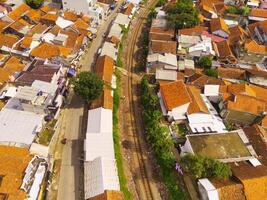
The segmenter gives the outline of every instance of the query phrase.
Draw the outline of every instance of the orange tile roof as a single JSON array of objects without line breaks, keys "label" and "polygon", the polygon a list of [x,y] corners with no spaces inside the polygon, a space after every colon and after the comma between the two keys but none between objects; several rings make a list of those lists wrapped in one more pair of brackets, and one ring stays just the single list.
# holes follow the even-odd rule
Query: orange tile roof
[{"label": "orange tile roof", "polygon": [[17,42],[20,40],[14,35],[4,34],[0,34],[0,47],[5,46],[6,46],[10,48]]},{"label": "orange tile roof", "polygon": [[74,22],[74,26],[79,29],[87,30],[89,27],[89,26],[86,22],[79,18]]},{"label": "orange tile roof", "polygon": [[94,197],[90,198],[90,200],[123,200],[124,198],[123,193],[119,191],[105,190],[105,192]]},{"label": "orange tile roof", "polygon": [[134,4],[130,3],[129,3],[127,7],[123,12],[123,14],[128,15],[130,15],[134,7]]},{"label": "orange tile roof", "polygon": [[64,14],[64,18],[67,20],[73,21],[73,22],[77,20],[78,19],[78,15],[71,11],[65,11]]},{"label": "orange tile roof", "polygon": [[239,162],[237,167],[234,163],[231,165],[233,176],[240,180],[241,183],[243,184],[246,198],[246,200],[255,200],[266,199],[267,193],[267,186],[266,188],[267,182],[267,167],[263,165],[257,166],[258,167],[254,167],[249,163],[243,162]]},{"label": "orange tile roof", "polygon": [[200,7],[204,10],[210,12],[208,11],[212,11],[215,12],[214,8],[214,4],[222,3],[224,1],[222,0],[201,0],[200,3]]},{"label": "orange tile roof", "polygon": [[23,179],[25,170],[27,166],[32,158],[29,153],[28,149],[11,146],[0,146],[0,175],[4,175],[1,182],[0,189],[0,193],[7,194],[8,194],[8,199],[24,200],[26,197],[26,192],[20,189]]},{"label": "orange tile roof", "polygon": [[232,44],[236,42],[242,42],[243,38],[244,40],[246,36],[247,38],[248,36],[247,32],[240,26],[239,25],[229,28],[230,35],[229,36],[228,40],[230,44]]},{"label": "orange tile roof", "polygon": [[59,15],[48,13],[40,18],[43,20],[54,22],[57,20],[58,16]]},{"label": "orange tile roof", "polygon": [[118,45],[120,43],[120,39],[114,36],[113,36],[109,38],[109,42],[114,43],[112,44]]},{"label": "orange tile roof", "polygon": [[171,41],[174,37],[174,31],[173,29],[169,29],[163,28],[152,27],[150,30],[149,35],[150,40],[167,40]]},{"label": "orange tile roof", "polygon": [[256,94],[251,88],[250,86],[249,88],[249,85],[245,83],[241,83],[243,84],[233,84],[226,86],[228,87],[227,90],[229,93],[236,95],[238,94],[242,94],[255,97],[256,95]]},{"label": "orange tile roof", "polygon": [[258,99],[254,97],[246,95],[241,95],[239,94],[235,96],[235,100],[233,101],[228,101],[227,105],[227,109],[240,111],[243,112],[250,113],[255,115],[259,115],[266,111],[267,111],[267,107],[266,102]]},{"label": "orange tile roof", "polygon": [[220,18],[212,18],[210,22],[210,26],[211,32],[214,32],[218,30],[222,30],[227,33],[229,34],[230,33],[228,27],[225,22],[224,19]]},{"label": "orange tile roof", "polygon": [[21,48],[30,48],[30,46],[32,42],[32,37],[28,36],[27,36],[25,37],[24,37],[20,45]]},{"label": "orange tile roof", "polygon": [[60,52],[59,48],[55,45],[54,45],[47,43],[43,43],[33,49],[32,50],[30,53],[31,56],[42,58],[50,58],[58,56],[60,56],[61,53]]},{"label": "orange tile roof", "polygon": [[201,94],[200,90],[198,89],[194,86],[187,85],[187,89],[191,99],[191,102],[188,108],[188,114],[199,113],[197,112],[209,113],[208,109],[202,98],[200,94]]},{"label": "orange tile roof", "polygon": [[42,15],[44,15],[42,11],[40,10],[31,9],[24,15],[26,16],[30,18],[30,19],[36,21],[34,22],[38,22],[40,19]]},{"label": "orange tile roof", "polygon": [[2,32],[4,28],[6,28],[10,23],[11,22],[7,22],[0,20],[0,32]]},{"label": "orange tile roof", "polygon": [[215,51],[217,55],[220,59],[228,59],[232,62],[236,62],[236,59],[232,52],[232,51],[227,40],[224,41],[216,43],[213,43],[213,46]]},{"label": "orange tile roof", "polygon": [[253,38],[254,32],[255,27],[260,26],[265,33],[267,33],[267,20],[263,20],[265,21],[261,21],[249,24],[248,27],[251,37],[252,36]]},{"label": "orange tile roof", "polygon": [[219,67],[218,70],[218,74],[219,78],[234,79],[241,80],[245,80],[246,78],[246,71],[242,69],[234,68],[227,68]]},{"label": "orange tile roof", "polygon": [[257,54],[267,55],[267,46],[263,45],[257,44],[257,42],[253,40],[249,40],[251,41],[247,41],[245,44],[245,49],[246,49],[248,53],[252,53]]},{"label": "orange tile roof", "polygon": [[23,70],[25,66],[21,61],[20,63],[20,59],[14,56],[11,56],[7,61],[3,67],[3,68],[12,73],[19,72]]},{"label": "orange tile roof", "polygon": [[43,6],[39,9],[45,13],[53,12],[57,12],[60,11],[56,8],[51,7],[48,5],[44,5],[46,6]]},{"label": "orange tile roof", "polygon": [[82,47],[84,38],[86,37],[84,36],[86,35],[82,34],[79,36],[78,37],[75,44],[75,49],[78,50]]},{"label": "orange tile roof", "polygon": [[258,9],[254,8],[253,10],[252,8],[249,14],[249,16],[258,17],[263,18],[267,18],[267,10],[265,9]]},{"label": "orange tile roof", "polygon": [[267,128],[267,115],[262,119],[261,123],[262,127]]},{"label": "orange tile roof", "polygon": [[176,56],[177,49],[177,45],[176,41],[172,41],[156,40],[152,40],[151,43],[151,48],[154,53],[168,53],[175,54]]},{"label": "orange tile roof", "polygon": [[0,84],[3,84],[9,81],[11,73],[11,72],[5,69],[1,68],[0,69]]},{"label": "orange tile roof", "polygon": [[15,21],[19,19],[25,12],[31,9],[27,4],[23,3],[15,9],[9,13],[8,12],[8,17],[9,17]]},{"label": "orange tile roof", "polygon": [[180,29],[179,31],[179,35],[201,35],[203,31],[207,31],[208,29],[207,27],[203,26],[196,26],[192,28],[188,28]]},{"label": "orange tile roof", "polygon": [[29,32],[28,35],[39,34],[43,33],[48,27],[48,26],[44,24],[39,23],[33,27]]},{"label": "orange tile roof", "polygon": [[60,33],[68,36],[66,43],[64,46],[68,48],[74,48],[76,43],[76,41],[79,35],[77,33],[70,31],[63,30],[61,31],[60,32]]},{"label": "orange tile roof", "polygon": [[112,77],[114,69],[114,63],[112,58],[108,56],[102,56],[97,59],[96,68],[96,73],[107,83],[111,84],[112,80]]},{"label": "orange tile roof", "polygon": [[66,58],[72,53],[73,49],[71,48],[61,46],[57,45],[56,46],[58,47],[60,55],[61,56]]},{"label": "orange tile roof", "polygon": [[169,111],[175,108],[191,102],[191,100],[186,88],[186,85],[182,82],[184,81],[175,81],[177,82],[172,82],[164,84],[160,84],[160,90],[164,104],[165,104],[167,110]]}]

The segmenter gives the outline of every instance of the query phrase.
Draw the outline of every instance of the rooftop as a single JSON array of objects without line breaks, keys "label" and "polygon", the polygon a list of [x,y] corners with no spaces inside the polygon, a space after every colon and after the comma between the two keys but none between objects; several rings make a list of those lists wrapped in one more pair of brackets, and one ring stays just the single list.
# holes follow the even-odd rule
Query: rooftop
[{"label": "rooftop", "polygon": [[186,136],[189,141],[193,151],[193,153],[200,155],[205,156],[224,161],[237,159],[238,160],[244,158],[251,158],[252,155],[246,146],[237,132],[231,132],[227,133],[211,134],[212,133],[206,134],[188,135]]}]

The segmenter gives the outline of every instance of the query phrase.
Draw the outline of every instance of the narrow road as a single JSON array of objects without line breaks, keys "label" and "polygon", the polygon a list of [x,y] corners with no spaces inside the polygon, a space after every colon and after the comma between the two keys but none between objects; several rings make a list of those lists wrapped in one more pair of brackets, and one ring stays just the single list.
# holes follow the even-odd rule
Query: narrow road
[{"label": "narrow road", "polygon": [[83,187],[82,181],[83,179],[81,171],[81,163],[80,159],[83,148],[83,141],[82,136],[84,132],[83,123],[83,113],[84,109],[83,105],[83,101],[76,96],[74,96],[71,101],[69,105],[65,109],[65,113],[62,130],[65,134],[65,138],[67,139],[67,143],[64,145],[62,155],[62,160],[60,174],[58,193],[58,198],[56,199],[63,200],[74,200],[83,199],[82,193]]},{"label": "narrow road", "polygon": [[[84,102],[79,98],[75,95],[70,96],[69,104],[64,109],[64,116],[59,127],[63,127],[62,130],[64,132],[67,143],[63,146],[62,155],[62,159],[58,189],[58,193],[57,200],[74,200],[83,199],[83,184],[82,161],[81,157],[83,152],[83,142],[86,129],[86,112],[84,112]],[[103,22],[98,30],[96,38],[92,42],[83,57],[79,63],[79,65],[82,65],[81,71],[93,71],[92,67],[95,61],[98,50],[102,45],[103,41],[102,35],[108,31],[110,27],[111,22],[116,17],[116,13],[118,9],[122,2],[121,0],[116,8],[116,9],[111,12],[106,21]]]},{"label": "narrow road", "polygon": [[92,67],[93,67],[97,58],[98,49],[101,47],[104,41],[103,35],[104,33],[108,33],[110,28],[112,24],[112,22],[115,18],[118,10],[123,1],[119,0],[117,4],[118,4],[116,8],[109,14],[106,21],[103,21],[103,22],[98,30],[97,35],[97,37],[93,39],[92,43],[90,45],[89,51],[85,54],[79,64],[80,65],[82,65],[81,71],[93,71]]}]

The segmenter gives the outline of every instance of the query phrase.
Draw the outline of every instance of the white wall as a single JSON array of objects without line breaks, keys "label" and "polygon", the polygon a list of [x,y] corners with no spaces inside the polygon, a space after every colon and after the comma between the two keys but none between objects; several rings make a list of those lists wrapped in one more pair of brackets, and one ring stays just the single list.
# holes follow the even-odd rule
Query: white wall
[{"label": "white wall", "polygon": [[170,111],[168,111],[168,115],[174,119],[175,120],[182,120],[186,119],[186,115],[185,115],[188,109],[190,103],[186,103],[188,104],[185,104],[181,106],[175,108]]}]

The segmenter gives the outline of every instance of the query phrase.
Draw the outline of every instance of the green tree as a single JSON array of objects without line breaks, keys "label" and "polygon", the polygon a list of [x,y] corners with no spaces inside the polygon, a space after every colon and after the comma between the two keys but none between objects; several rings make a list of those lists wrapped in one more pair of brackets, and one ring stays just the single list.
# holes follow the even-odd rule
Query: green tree
[{"label": "green tree", "polygon": [[210,69],[212,65],[212,59],[208,56],[203,56],[203,58],[202,56],[198,62],[198,65],[203,68],[206,69]]},{"label": "green tree", "polygon": [[43,4],[44,0],[25,0],[25,3],[31,7],[31,8],[36,9],[40,8]]},{"label": "green tree", "polygon": [[218,73],[217,69],[205,69],[204,73],[208,76],[209,76],[213,77],[218,78]]},{"label": "green tree", "polygon": [[183,157],[182,156],[181,162],[184,169],[195,176],[195,178],[205,178],[203,177],[212,178],[227,179],[232,175],[231,168],[226,164],[214,159],[208,157],[197,155],[188,154]]},{"label": "green tree", "polygon": [[195,8],[192,2],[192,0],[179,0],[176,4],[170,5],[167,9],[166,14],[167,12],[167,17],[168,23],[170,27],[175,29],[177,33],[178,29],[186,28],[190,28],[198,24],[199,22],[199,16],[198,18],[199,13],[198,12]]},{"label": "green tree", "polygon": [[74,91],[77,95],[82,97],[85,100],[90,102],[91,101],[97,98],[102,94],[103,90],[104,83],[103,82],[95,73],[89,72],[82,72],[73,79]]}]

